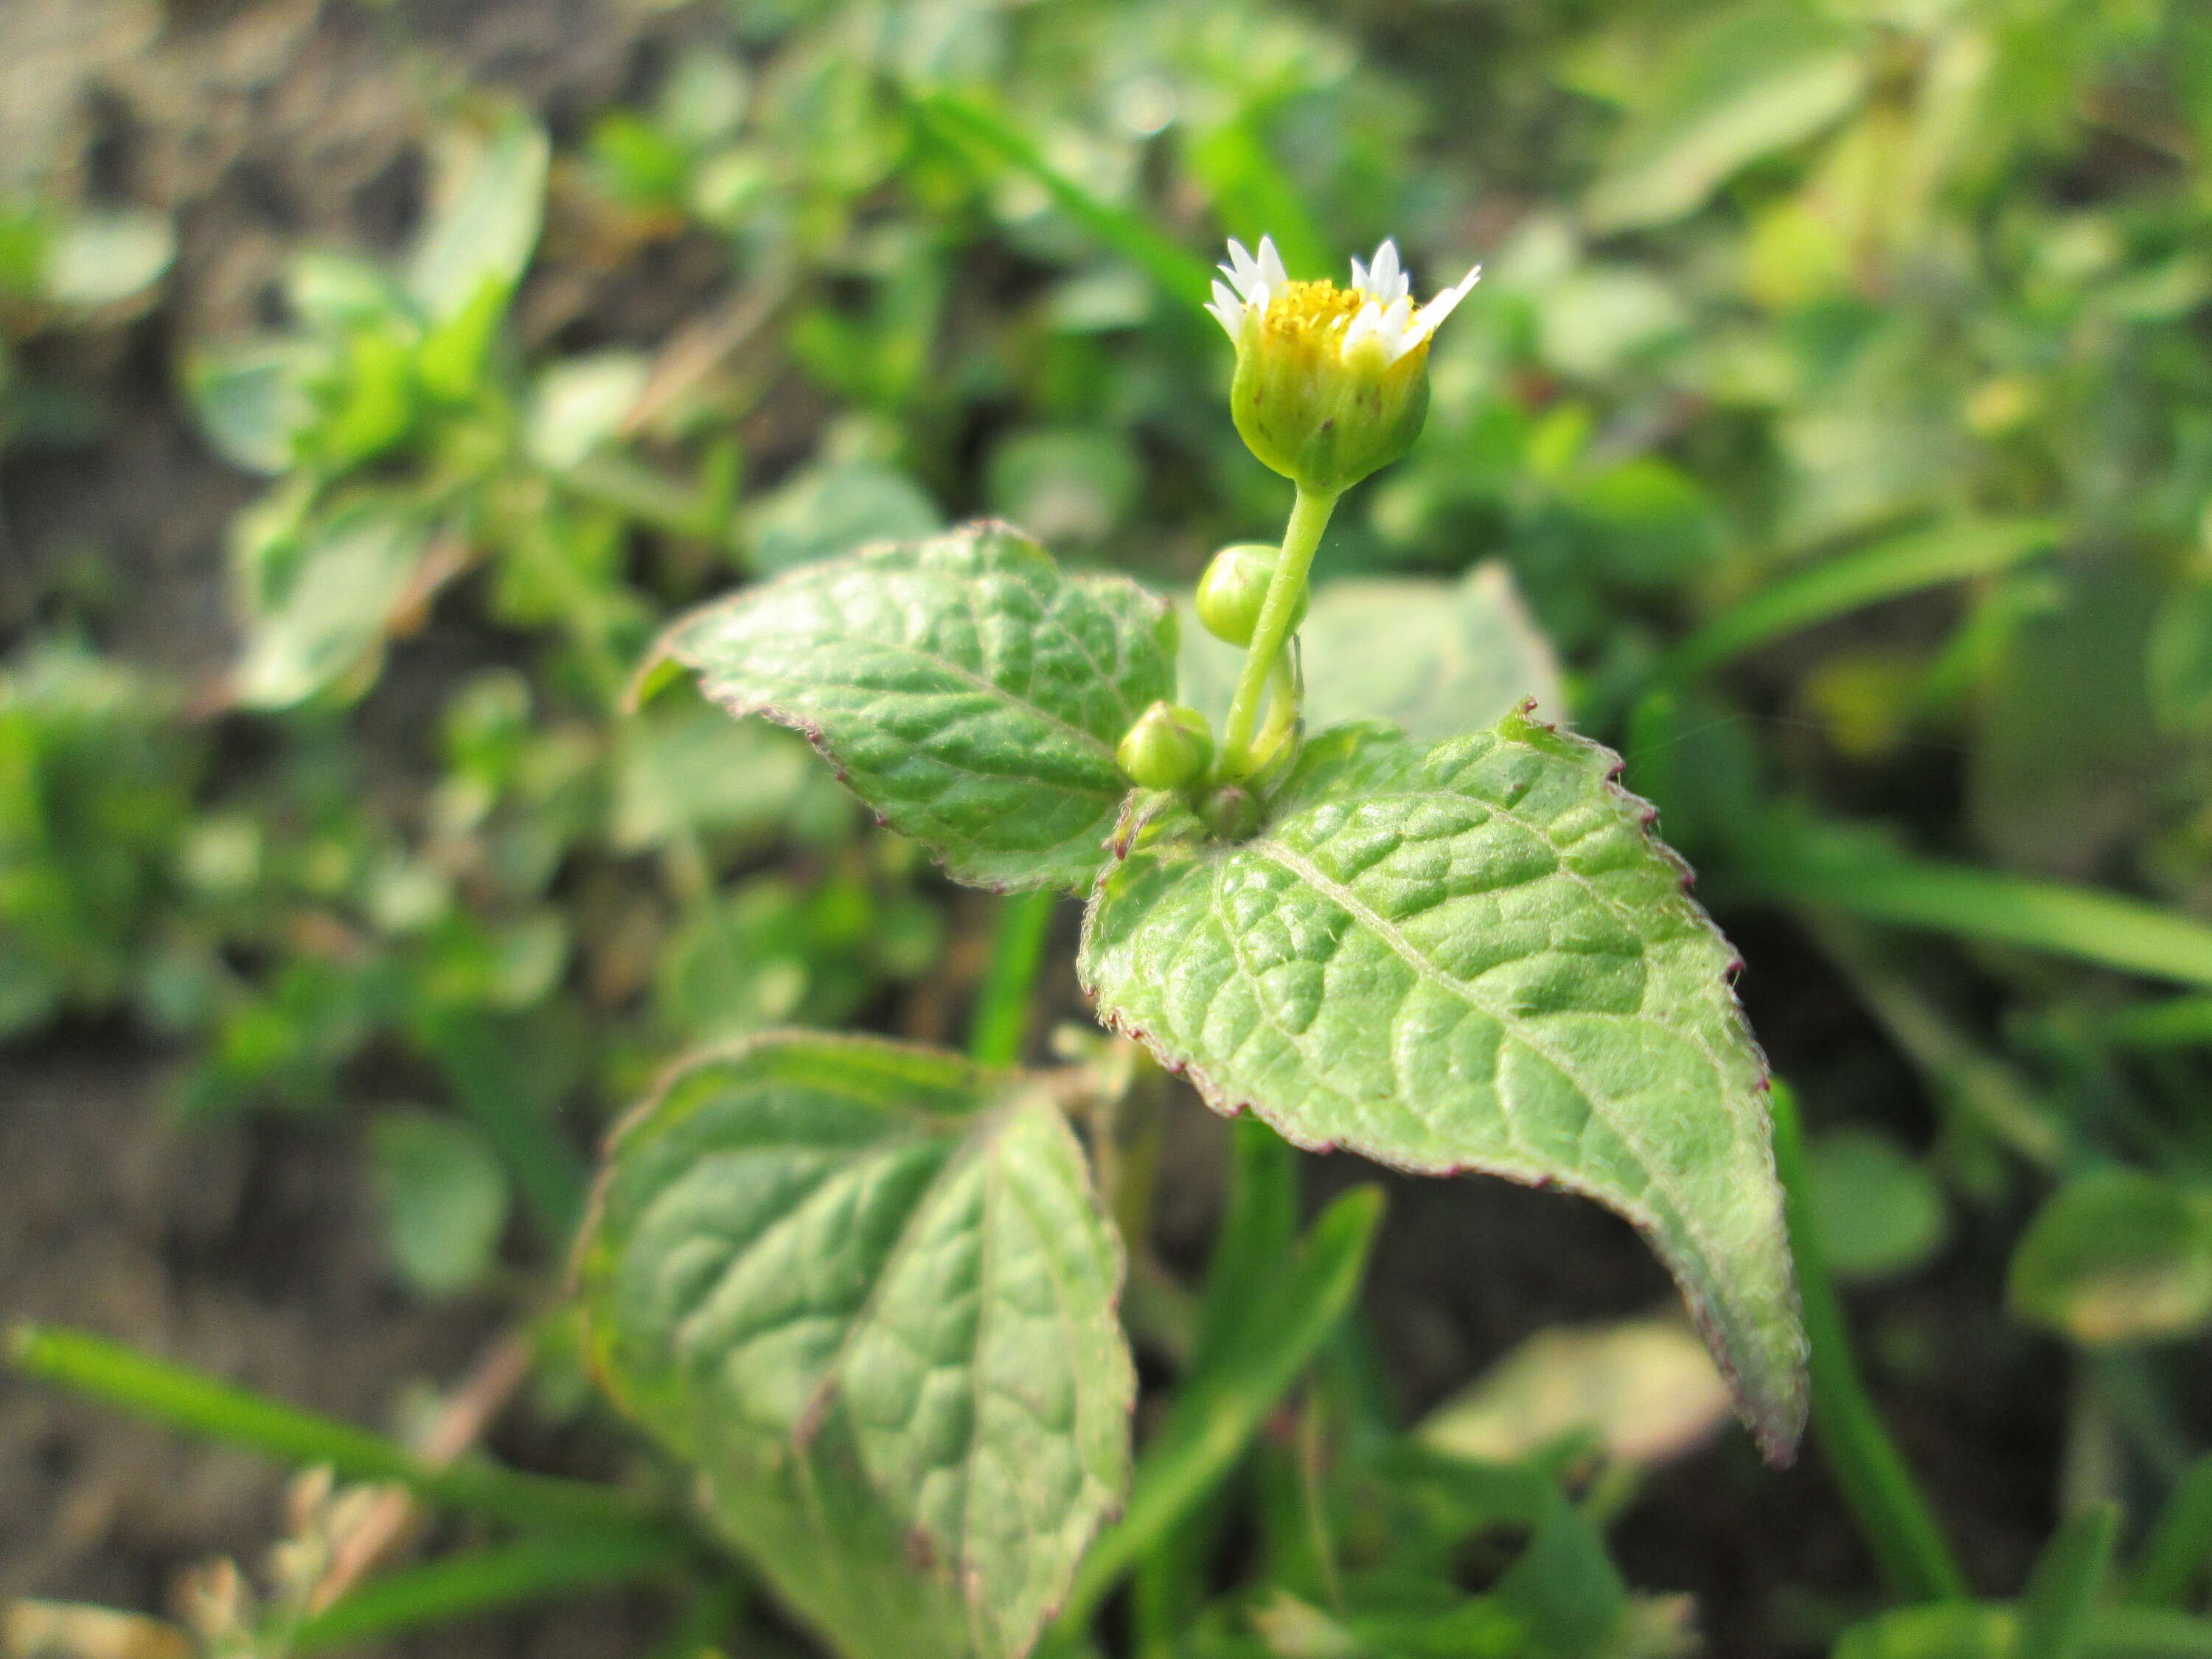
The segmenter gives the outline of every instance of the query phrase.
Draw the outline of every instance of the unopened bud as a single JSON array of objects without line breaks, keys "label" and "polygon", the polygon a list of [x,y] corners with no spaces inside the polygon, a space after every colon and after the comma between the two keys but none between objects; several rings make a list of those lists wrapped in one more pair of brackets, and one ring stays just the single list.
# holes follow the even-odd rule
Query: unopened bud
[{"label": "unopened bud", "polygon": [[1115,754],[1122,772],[1139,787],[1175,790],[1188,787],[1203,776],[1212,757],[1213,740],[1206,719],[1196,710],[1162,701],[1153,702],[1123,736]]},{"label": "unopened bud", "polygon": [[[1279,556],[1279,549],[1266,543],[1241,543],[1225,546],[1216,554],[1201,578],[1194,603],[1200,620],[1209,633],[1234,646],[1249,646]],[[1295,629],[1305,617],[1309,594],[1302,589],[1294,607],[1290,625]]]}]

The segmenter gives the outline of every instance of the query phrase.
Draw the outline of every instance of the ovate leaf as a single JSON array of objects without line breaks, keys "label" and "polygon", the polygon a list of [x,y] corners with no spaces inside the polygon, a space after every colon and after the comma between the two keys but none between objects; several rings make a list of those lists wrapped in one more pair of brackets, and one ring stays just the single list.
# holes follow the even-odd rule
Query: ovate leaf
[{"label": "ovate leaf", "polygon": [[866,1039],[791,1034],[767,1037],[684,1070],[624,1128],[612,1151],[578,1265],[592,1358],[617,1400],[701,1474],[714,1517],[793,1607],[854,1659],[993,1659],[1024,1653],[1066,1589],[1083,1548],[1127,1486],[1133,1373],[1115,1312],[1121,1268],[1119,1244],[1091,1194],[1080,1151],[1056,1103],[1018,1078],[935,1051]]},{"label": "ovate leaf", "polygon": [[235,679],[235,696],[247,708],[277,708],[298,704],[356,670],[380,649],[388,628],[422,564],[429,540],[429,526],[397,507],[371,501],[349,507],[310,528],[303,544],[276,573],[248,573],[254,612]]},{"label": "ovate leaf", "polygon": [[550,146],[544,131],[526,117],[514,113],[487,136],[456,131],[445,136],[440,147],[433,210],[409,264],[406,284],[414,300],[432,324],[447,324],[464,313],[487,288],[503,296],[514,291],[535,249],[542,223]]},{"label": "ovate leaf", "polygon": [[1427,746],[1376,726],[1335,728],[1311,742],[1273,804],[1270,823],[1249,842],[1141,849],[1102,879],[1087,916],[1079,967],[1107,1024],[1139,1037],[1224,1112],[1249,1107],[1303,1146],[1345,1146],[1397,1167],[1434,1174],[1472,1169],[1569,1188],[1605,1201],[1642,1229],[1669,1266],[1769,1455],[1786,1455],[1805,1413],[1803,1345],[1769,1140],[1765,1064],[1729,987],[1732,951],[1684,890],[1685,867],[1647,834],[1648,807],[1614,786],[1610,752],[1515,714],[1488,732]]},{"label": "ovate leaf", "polygon": [[169,266],[176,247],[173,228],[166,216],[143,210],[125,209],[82,214],[64,225],[49,246],[44,276],[46,295],[61,305],[93,307],[116,303],[141,293],[158,280]]},{"label": "ovate leaf", "polygon": [[1907,1273],[1926,1262],[1944,1243],[1950,1224],[1942,1188],[1924,1164],[1914,1159],[1886,1134],[1869,1127],[1842,1128],[1816,1139],[1808,1148],[1808,1200],[1829,1269],[1838,1279],[1875,1279]]},{"label": "ovate leaf", "polygon": [[1417,1431],[1423,1443],[1438,1452],[1480,1461],[1509,1462],[1527,1457],[1577,1431],[1595,1431],[1609,1456],[1631,1464],[1656,1464],[1698,1449],[1729,1419],[1729,1393],[1704,1347],[1679,1318],[1644,1318],[1601,1327],[1547,1328],[1521,1344],[1473,1384],[1431,1413]]},{"label": "ovate leaf", "polygon": [[371,1144],[376,1170],[388,1212],[389,1242],[395,1263],[410,1283],[430,1295],[448,1295],[468,1290],[481,1281],[492,1265],[510,1206],[508,1183],[495,1153],[480,1135],[461,1122],[422,1113],[386,1112],[372,1126]]},{"label": "ovate leaf", "polygon": [[2036,1214],[2014,1255],[2008,1279],[2008,1300],[2015,1316],[2087,1345],[2102,1345],[2187,1336],[2212,1323],[2212,1206],[2171,1181],[2146,1172],[2114,1168],[2086,1174],[2066,1185]]},{"label": "ovate leaf", "polygon": [[917,543],[878,547],[799,569],[695,613],[668,633],[661,650],[700,672],[703,690],[735,714],[759,714],[805,732],[887,824],[930,847],[957,879],[1005,888],[1079,884],[1093,876],[1127,785],[1114,760],[1115,744],[1150,702],[1171,695],[1176,629],[1166,607],[1124,579],[1064,574],[1039,546],[1010,526],[987,521]]}]

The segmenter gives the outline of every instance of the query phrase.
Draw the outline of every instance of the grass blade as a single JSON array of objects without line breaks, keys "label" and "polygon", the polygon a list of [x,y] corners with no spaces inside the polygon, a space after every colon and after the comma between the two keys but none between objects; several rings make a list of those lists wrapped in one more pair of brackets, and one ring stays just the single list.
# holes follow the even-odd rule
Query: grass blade
[{"label": "grass blade", "polygon": [[634,1531],[532,1538],[447,1558],[371,1579],[302,1621],[293,1635],[293,1651],[305,1655],[651,1577],[684,1561],[686,1551],[671,1551],[669,1538]]},{"label": "grass blade", "polygon": [[2152,1051],[2212,1045],[2212,994],[2186,994],[2127,1008],[2114,1013],[2103,1027],[2103,1035],[2116,1044],[2131,1048]]},{"label": "grass blade", "polygon": [[1859,836],[1832,829],[1784,829],[1771,823],[1745,846],[1742,872],[1765,896],[1781,902],[1825,907],[1870,920],[2045,951],[2133,974],[2212,988],[2212,927],[2133,898],[1962,864],[1917,860],[1866,844]]},{"label": "grass blade", "polygon": [[1383,1206],[1380,1189],[1368,1186],[1342,1195],[1314,1223],[1299,1256],[1277,1265],[1274,1284],[1264,1300],[1250,1306],[1239,1330],[1207,1372],[1189,1377],[1158,1433],[1139,1460],[1124,1516],[1099,1536],[1085,1557],[1055,1631],[1066,1640],[1078,1639],[1099,1604],[1135,1561],[1190,1513],[1237,1462],[1253,1437],[1351,1305],[1358,1289]]},{"label": "grass blade", "polygon": [[1012,896],[1004,901],[989,963],[978,993],[969,1045],[969,1057],[986,1066],[1012,1066],[1020,1061],[1030,1021],[1032,989],[1042,960],[1058,895],[1048,888]]},{"label": "grass blade", "polygon": [[2019,1653],[2041,1659],[2078,1659],[2090,1646],[2093,1609],[2108,1577],[2120,1517],[2118,1505],[2106,1502],[2087,1505],[2067,1516],[2045,1547],[2033,1571],[2020,1606]]},{"label": "grass blade", "polygon": [[973,99],[943,90],[915,95],[911,103],[918,116],[938,136],[957,148],[1021,171],[1040,185],[1064,214],[1144,271],[1159,287],[1194,309],[1202,308],[1210,295],[1212,268],[1135,213],[1098,198],[1050,164],[1036,144],[1014,125]]},{"label": "grass blade", "polygon": [[2198,1457],[2179,1482],[2151,1529],[2127,1586],[2126,1600],[2142,1606],[2181,1607],[2212,1559],[2212,1455]]},{"label": "grass blade", "polygon": [[1188,164],[1212,195],[1217,216],[1232,234],[1255,246],[1262,234],[1272,235],[1292,276],[1335,276],[1337,262],[1294,182],[1286,175],[1265,143],[1260,110],[1249,110],[1191,143],[1186,152]]},{"label": "grass blade", "polygon": [[242,1446],[301,1467],[328,1466],[342,1481],[398,1481],[434,1504],[491,1516],[525,1528],[596,1527],[648,1533],[665,1551],[673,1535],[653,1528],[653,1512],[617,1491],[596,1484],[519,1472],[481,1461],[432,1468],[399,1444],[349,1424],[296,1407],[88,1333],[26,1323],[10,1333],[9,1357],[15,1369],[167,1426]]},{"label": "grass blade", "polygon": [[1992,574],[2050,549],[2059,528],[2049,520],[2003,519],[1952,526],[1891,538],[1785,575],[1741,600],[1674,647],[1660,665],[1659,678],[1678,681],[1694,678],[1772,640],[1871,604],[1936,586]]},{"label": "grass blade", "polygon": [[1966,1595],[1966,1582],[1929,1507],[1865,1390],[1850,1343],[1847,1328],[1812,1223],[1801,1132],[1791,1093],[1778,1080],[1771,1095],[1775,1160],[1785,1194],[1788,1225],[1809,1344],[1812,1420],[1824,1456],[1885,1577],[1900,1595],[1915,1601],[1952,1601]]}]

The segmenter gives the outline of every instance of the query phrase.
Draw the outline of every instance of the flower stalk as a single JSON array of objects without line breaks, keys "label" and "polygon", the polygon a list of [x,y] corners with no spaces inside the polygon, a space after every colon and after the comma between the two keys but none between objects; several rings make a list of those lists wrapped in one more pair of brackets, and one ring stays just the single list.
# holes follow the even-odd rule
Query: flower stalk
[{"label": "flower stalk", "polygon": [[1221,739],[1221,775],[1233,780],[1250,775],[1261,757],[1252,744],[1263,696],[1283,650],[1308,582],[1311,564],[1338,498],[1336,492],[1315,492],[1300,483],[1275,568],[1239,678]]},{"label": "flower stalk", "polygon": [[[1290,278],[1271,240],[1262,237],[1256,255],[1232,240],[1209,307],[1235,344],[1237,362],[1231,392],[1232,416],[1255,457],[1294,482],[1297,497],[1242,669],[1219,748],[1215,777],[1231,783],[1251,777],[1295,731],[1298,689],[1284,652],[1304,605],[1312,562],[1337,500],[1345,489],[1406,453],[1421,428],[1428,400],[1427,360],[1431,337],[1478,280],[1480,266],[1417,309],[1395,243],[1383,241],[1371,263],[1352,260],[1351,286]],[[1224,626],[1207,625],[1233,642],[1242,636],[1242,619],[1224,614]],[[1255,744],[1262,703],[1272,684],[1278,705]]]}]

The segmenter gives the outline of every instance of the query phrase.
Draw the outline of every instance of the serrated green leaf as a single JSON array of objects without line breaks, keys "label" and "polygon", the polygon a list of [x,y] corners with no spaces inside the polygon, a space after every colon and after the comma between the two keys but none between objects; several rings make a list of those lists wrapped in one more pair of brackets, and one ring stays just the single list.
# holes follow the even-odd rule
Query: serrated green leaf
[{"label": "serrated green leaf", "polygon": [[1223,1111],[1249,1107],[1303,1146],[1344,1146],[1404,1169],[1437,1174],[1470,1169],[1567,1188],[1603,1201],[1638,1224],[1668,1264],[1769,1455],[1785,1455],[1803,1422],[1804,1348],[1769,1141],[1765,1065],[1729,985],[1731,949],[1683,889],[1684,866],[1647,833],[1648,808],[1611,782],[1617,760],[1601,747],[1512,714],[1489,732],[1424,747],[1376,726],[1339,728],[1315,738],[1281,789],[1262,834],[1243,844],[1160,848],[1137,853],[1101,880],[1086,920],[1079,969],[1107,1024],[1139,1037]]},{"label": "serrated green leaf", "polygon": [[705,693],[737,715],[757,714],[805,732],[889,826],[928,846],[957,880],[1006,888],[1080,884],[1094,876],[1127,786],[1114,759],[1115,744],[1151,702],[1171,695],[1175,624],[1165,607],[1123,578],[1068,575],[1038,545],[1010,526],[987,521],[917,543],[876,547],[799,570],[692,614],[665,636],[660,650],[698,671]]},{"label": "serrated green leaf", "polygon": [[714,1516],[794,1607],[850,1656],[898,1659],[1021,1655],[1065,1592],[1081,1551],[1127,1485],[1133,1373],[1115,1312],[1121,1268],[1119,1243],[1092,1195],[1079,1149],[1057,1105],[1018,1077],[936,1051],[868,1039],[787,1033],[763,1038],[684,1070],[625,1128],[613,1148],[578,1267],[590,1349],[604,1381],[626,1408],[702,1472]]}]

